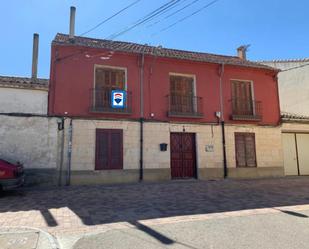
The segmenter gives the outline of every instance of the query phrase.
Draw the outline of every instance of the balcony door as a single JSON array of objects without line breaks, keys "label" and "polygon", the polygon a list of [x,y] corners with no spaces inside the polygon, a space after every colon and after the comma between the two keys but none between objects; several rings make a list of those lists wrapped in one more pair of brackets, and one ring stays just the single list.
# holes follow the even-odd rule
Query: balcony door
[{"label": "balcony door", "polygon": [[250,116],[255,114],[254,111],[253,101],[252,88],[252,83],[247,81],[232,81],[232,99],[233,115],[246,115]]},{"label": "balcony door", "polygon": [[94,97],[95,107],[98,109],[110,109],[111,107],[111,102],[110,104],[111,96],[111,91],[114,90],[125,90],[125,69],[107,67],[101,66],[103,67],[99,66],[95,68],[95,82]]},{"label": "balcony door", "polygon": [[195,109],[194,104],[195,106],[194,99],[194,77],[188,76],[174,75],[170,75],[170,95],[171,93],[170,107],[171,111],[175,113],[194,113]]}]

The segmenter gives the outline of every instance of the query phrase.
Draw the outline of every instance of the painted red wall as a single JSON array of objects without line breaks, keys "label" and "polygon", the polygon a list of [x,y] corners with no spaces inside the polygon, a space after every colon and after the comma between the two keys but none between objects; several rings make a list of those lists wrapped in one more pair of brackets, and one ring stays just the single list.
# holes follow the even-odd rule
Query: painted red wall
[{"label": "painted red wall", "polygon": [[[140,119],[140,55],[136,54],[127,54],[115,52],[110,59],[106,59],[102,60],[100,57],[109,55],[109,51],[71,46],[66,46],[52,45],[51,82],[49,100],[49,115],[64,115],[66,111],[68,116],[105,118],[134,119]],[[149,56],[145,56],[144,73],[144,115],[145,119],[152,119],[160,121],[203,122],[216,122],[215,112],[220,110],[219,85],[219,73],[220,65],[216,64],[204,63],[172,59]],[[224,66],[223,87],[225,118],[226,122],[243,123],[249,123],[244,121],[230,121],[231,107],[231,79],[252,80],[254,85],[254,93],[255,99],[262,102],[263,110],[263,117],[261,122],[252,122],[250,123],[273,125],[278,124],[280,116],[277,82],[274,76],[274,72],[268,70],[243,67],[229,66]],[[90,90],[94,85],[94,64],[127,68],[127,89],[132,92],[132,103],[133,113],[129,115],[94,113],[89,112],[90,102]],[[175,73],[196,75],[196,95],[203,98],[203,118],[170,118],[167,116],[168,106],[168,101],[166,96],[169,94],[169,73]],[[154,117],[149,116],[153,113]]]}]

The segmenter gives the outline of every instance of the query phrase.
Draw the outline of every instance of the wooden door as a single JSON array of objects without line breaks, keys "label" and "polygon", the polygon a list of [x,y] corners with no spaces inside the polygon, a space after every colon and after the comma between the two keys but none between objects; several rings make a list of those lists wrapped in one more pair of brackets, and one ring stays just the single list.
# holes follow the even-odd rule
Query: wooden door
[{"label": "wooden door", "polygon": [[123,169],[123,134],[122,130],[114,129],[96,129],[96,153],[95,170],[106,170]]},{"label": "wooden door", "polygon": [[252,95],[251,82],[239,81],[233,81],[232,83],[233,113],[235,115],[253,115],[253,100]]},{"label": "wooden door", "polygon": [[256,157],[255,138],[255,134],[253,133],[235,133],[235,141],[236,161],[236,166],[239,167],[256,167]]},{"label": "wooden door", "polygon": [[171,175],[173,179],[186,178],[191,178],[196,177],[196,163],[195,140],[195,134],[191,133],[171,133]]}]

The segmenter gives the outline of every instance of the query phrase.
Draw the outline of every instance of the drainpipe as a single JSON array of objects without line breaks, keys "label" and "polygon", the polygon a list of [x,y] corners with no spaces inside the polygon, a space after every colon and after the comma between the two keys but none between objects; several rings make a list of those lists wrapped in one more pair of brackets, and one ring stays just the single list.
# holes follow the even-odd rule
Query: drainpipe
[{"label": "drainpipe", "polygon": [[277,96],[278,106],[278,110],[279,116],[278,125],[281,125],[282,121],[281,116],[281,111],[280,107],[281,105],[280,101],[279,88],[279,84],[278,73],[280,72],[276,72],[275,77],[274,75],[274,79],[276,83],[276,90]]},{"label": "drainpipe", "polygon": [[139,180],[142,181],[143,179],[143,138],[143,134],[144,112],[144,103],[143,99],[144,77],[144,62],[145,58],[144,57],[144,53],[141,54],[140,73],[140,171]]},{"label": "drainpipe", "polygon": [[227,169],[226,148],[225,130],[224,111],[223,92],[223,81],[224,69],[224,65],[223,62],[220,68],[220,110],[221,114],[220,117],[222,133],[222,137],[223,153],[223,164],[224,174],[224,178],[227,178],[228,174]]},{"label": "drainpipe", "polygon": [[58,129],[61,133],[61,146],[60,159],[59,176],[58,182],[58,186],[61,186],[62,184],[62,173],[63,169],[64,153],[64,141],[65,135],[64,122],[64,118],[61,118],[61,126],[62,126],[60,130],[59,127],[59,123],[58,125]]},{"label": "drainpipe", "polygon": [[224,174],[224,178],[227,178],[228,174],[227,169],[226,151],[226,147],[225,134],[225,122],[223,121],[221,121],[222,132],[222,136],[223,152],[223,158]]},{"label": "drainpipe", "polygon": [[70,119],[70,123],[68,131],[69,132],[69,136],[68,153],[68,163],[66,179],[66,186],[69,186],[70,185],[71,171],[71,164],[72,148],[72,136],[73,132],[72,119]]}]

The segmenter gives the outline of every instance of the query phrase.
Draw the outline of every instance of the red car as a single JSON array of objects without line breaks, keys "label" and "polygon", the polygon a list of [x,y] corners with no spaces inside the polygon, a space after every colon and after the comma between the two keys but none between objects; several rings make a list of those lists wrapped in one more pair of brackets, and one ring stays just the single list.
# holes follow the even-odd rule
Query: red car
[{"label": "red car", "polygon": [[9,190],[22,186],[24,182],[24,170],[22,165],[18,162],[15,164],[8,162],[4,160],[0,159],[0,191],[3,190]]}]

